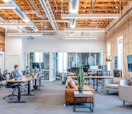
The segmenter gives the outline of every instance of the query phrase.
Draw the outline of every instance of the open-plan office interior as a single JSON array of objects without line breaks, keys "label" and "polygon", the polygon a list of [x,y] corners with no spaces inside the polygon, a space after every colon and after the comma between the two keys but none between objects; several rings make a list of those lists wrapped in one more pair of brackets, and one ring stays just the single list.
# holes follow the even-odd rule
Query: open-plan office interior
[{"label": "open-plan office interior", "polygon": [[83,114],[87,113],[100,114],[132,114],[132,0],[0,0],[0,114],[49,114],[76,114],[74,113]]}]

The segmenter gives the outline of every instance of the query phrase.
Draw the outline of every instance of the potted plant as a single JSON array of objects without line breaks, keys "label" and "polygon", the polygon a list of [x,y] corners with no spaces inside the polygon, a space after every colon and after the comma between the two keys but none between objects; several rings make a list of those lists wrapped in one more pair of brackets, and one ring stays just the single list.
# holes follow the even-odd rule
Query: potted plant
[{"label": "potted plant", "polygon": [[79,92],[82,92],[83,91],[84,79],[84,73],[83,68],[79,67],[76,72],[78,83],[78,88]]}]

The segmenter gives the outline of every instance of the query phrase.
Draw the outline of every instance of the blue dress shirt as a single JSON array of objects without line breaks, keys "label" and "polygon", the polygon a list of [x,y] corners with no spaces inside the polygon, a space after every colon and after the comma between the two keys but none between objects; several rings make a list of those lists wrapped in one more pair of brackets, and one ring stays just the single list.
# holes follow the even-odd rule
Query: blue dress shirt
[{"label": "blue dress shirt", "polygon": [[13,73],[14,78],[18,78],[22,76],[21,75],[18,70],[14,70]]}]

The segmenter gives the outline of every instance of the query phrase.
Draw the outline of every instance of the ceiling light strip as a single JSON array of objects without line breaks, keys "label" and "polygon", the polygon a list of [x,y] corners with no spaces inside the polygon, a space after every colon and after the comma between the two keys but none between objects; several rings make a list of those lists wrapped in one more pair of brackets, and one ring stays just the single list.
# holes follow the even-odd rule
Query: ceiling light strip
[{"label": "ceiling light strip", "polygon": [[0,4],[0,9],[15,9],[16,8],[15,5],[11,4]]},{"label": "ceiling light strip", "polygon": [[64,32],[105,32],[105,29],[99,28],[95,29],[91,28],[77,29],[64,28]]},{"label": "ceiling light strip", "polygon": [[88,18],[110,18],[115,19],[113,18],[117,18],[120,16],[117,14],[62,14],[61,18],[64,19],[69,19],[76,18],[74,19],[85,18],[85,19]]},{"label": "ceiling light strip", "polygon": [[43,36],[43,34],[37,33],[6,33],[6,36]]},{"label": "ceiling light strip", "polygon": [[[69,13],[72,14],[78,14],[79,8],[80,0],[69,0]],[[70,28],[75,28],[76,26],[76,20],[77,19],[73,18],[71,19],[70,20]]]},{"label": "ceiling light strip", "polygon": [[87,36],[89,37],[66,37],[63,39],[72,40],[96,40],[98,38],[96,37],[91,37]]},{"label": "ceiling light strip", "polygon": [[33,24],[10,24],[2,23],[1,22],[0,27],[7,27],[5,28],[10,27],[33,27]]}]

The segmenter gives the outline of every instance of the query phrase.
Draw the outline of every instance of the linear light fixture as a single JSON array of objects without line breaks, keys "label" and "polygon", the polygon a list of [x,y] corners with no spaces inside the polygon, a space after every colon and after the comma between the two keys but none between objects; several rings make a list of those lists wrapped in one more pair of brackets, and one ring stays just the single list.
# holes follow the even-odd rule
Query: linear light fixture
[{"label": "linear light fixture", "polygon": [[64,28],[64,32],[105,32],[105,29],[101,28],[94,28],[96,29],[92,28],[88,28],[78,29],[67,28]]},{"label": "linear light fixture", "polygon": [[22,7],[18,7],[20,6],[13,0],[3,0],[6,4],[10,4],[13,5],[11,4],[15,5],[15,9],[13,9],[20,18],[26,23],[32,23],[33,25],[33,27],[32,27],[34,31],[38,31],[38,28],[37,27],[31,20],[27,15],[21,8]]},{"label": "linear light fixture", "polygon": [[[78,14],[79,8],[80,0],[69,0],[69,14]],[[70,28],[75,28],[76,24],[76,19],[72,18],[71,20],[70,18]]]},{"label": "linear light fixture", "polygon": [[15,9],[16,8],[15,5],[11,4],[0,4],[0,9]]},{"label": "linear light fixture", "polygon": [[66,37],[63,39],[72,40],[96,40],[98,38],[95,36],[82,36],[84,37],[78,36],[80,37]]},{"label": "linear light fixture", "polygon": [[12,27],[33,27],[33,24],[10,24],[0,23],[0,27],[8,28],[9,26],[9,28]]},{"label": "linear light fixture", "polygon": [[78,13],[79,9],[80,0],[69,0],[69,10],[70,14],[74,14]]},{"label": "linear light fixture", "polygon": [[62,13],[61,18],[65,19],[69,19],[76,18],[74,19],[85,18],[85,19],[88,18],[110,18],[115,19],[113,18],[117,18],[120,16],[117,14],[63,14]]},{"label": "linear light fixture", "polygon": [[43,36],[43,34],[37,33],[6,33],[6,36]]}]

